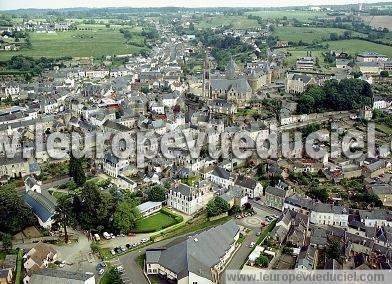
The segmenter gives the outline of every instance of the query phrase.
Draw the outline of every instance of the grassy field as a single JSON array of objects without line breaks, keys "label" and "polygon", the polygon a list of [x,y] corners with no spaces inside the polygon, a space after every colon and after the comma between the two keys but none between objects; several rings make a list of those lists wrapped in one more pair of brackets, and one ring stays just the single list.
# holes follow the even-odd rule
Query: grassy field
[{"label": "grassy field", "polygon": [[175,219],[171,216],[168,215],[161,212],[159,212],[155,214],[145,218],[138,220],[136,224],[136,229],[134,230],[136,233],[141,232],[151,232],[158,231],[162,229],[173,225],[177,223]]},{"label": "grassy field", "polygon": [[300,21],[303,21],[317,17],[320,18],[332,18],[329,16],[324,12],[302,11],[255,11],[253,12],[248,12],[248,14],[259,16],[266,19],[281,19],[286,16],[289,20],[290,19],[294,18]]},{"label": "grassy field", "polygon": [[[279,40],[283,40],[297,42],[301,40],[306,43],[312,43],[314,40],[319,41],[329,41],[331,33],[335,33],[338,35],[342,35],[345,31],[344,29],[332,28],[321,28],[299,27],[277,27],[275,31],[275,35],[278,36]],[[358,37],[365,36],[360,33],[352,32],[352,36]]]},{"label": "grassy field", "polygon": [[256,20],[248,19],[247,17],[241,16],[215,16],[213,17],[209,17],[204,19],[199,23],[195,26],[198,28],[204,29],[220,27],[225,26],[232,26],[239,29],[244,28],[250,28],[255,27],[259,24]]},{"label": "grassy field", "polygon": [[97,28],[89,31],[72,31],[53,33],[32,33],[30,34],[32,46],[30,49],[23,49],[20,51],[12,52],[12,51],[0,53],[0,60],[7,60],[12,56],[20,54],[33,57],[60,57],[64,56],[79,57],[91,56],[96,57],[100,57],[106,55],[126,54],[138,52],[142,48],[132,45],[128,45],[122,34],[117,29],[103,28],[101,29]]},{"label": "grassy field", "polygon": [[327,42],[329,45],[331,50],[332,49],[341,51],[342,50],[346,52],[354,55],[355,54],[366,51],[372,51],[380,53],[385,55],[389,57],[392,57],[392,47],[361,40],[345,40],[341,41],[331,41]]}]

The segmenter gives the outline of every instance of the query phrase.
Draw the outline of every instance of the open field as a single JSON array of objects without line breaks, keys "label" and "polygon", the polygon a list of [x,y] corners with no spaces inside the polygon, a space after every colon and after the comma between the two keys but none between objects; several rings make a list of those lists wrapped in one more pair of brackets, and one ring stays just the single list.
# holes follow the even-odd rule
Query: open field
[{"label": "open field", "polygon": [[155,214],[137,221],[136,226],[135,232],[150,232],[157,231],[175,224],[177,223],[175,219],[171,216],[168,215],[161,212],[159,212]]},{"label": "open field", "polygon": [[[143,48],[136,46],[128,45],[124,37],[118,30],[108,28],[96,29],[86,31],[70,31],[54,33],[30,33],[32,47],[29,49],[26,48],[19,51],[0,52],[0,60],[7,60],[13,56],[18,55],[24,55],[34,57],[60,57],[64,56],[79,57],[91,56],[96,57],[100,57],[106,55],[126,54],[133,53],[140,51]],[[136,37],[132,40],[137,40],[141,41],[141,37]]]},{"label": "open field", "polygon": [[341,51],[342,50],[350,54],[357,54],[361,52],[368,51],[372,51],[380,53],[385,55],[389,57],[392,57],[392,47],[361,40],[343,40],[341,41],[331,41],[327,42],[329,45],[330,49],[337,50]]},{"label": "open field", "polygon": [[366,23],[375,28],[386,28],[392,31],[392,16],[365,16],[361,17],[364,21]]},{"label": "open field", "polygon": [[294,18],[300,21],[303,21],[317,17],[320,18],[333,18],[325,13],[326,12],[305,11],[297,11],[289,10],[287,11],[260,11],[248,12],[248,14],[259,16],[266,19],[281,19],[286,16],[289,20],[290,19]]},{"label": "open field", "polygon": [[250,28],[255,27],[259,24],[256,20],[248,19],[247,17],[241,16],[216,16],[212,17],[208,17],[204,19],[199,23],[195,27],[205,29],[209,28],[213,28],[232,25],[235,28]]},{"label": "open field", "polygon": [[[335,33],[342,36],[345,31],[344,29],[334,28],[321,28],[299,27],[278,27],[275,31],[275,35],[278,36],[279,40],[283,40],[297,42],[301,41],[307,43],[312,43],[314,40],[319,41],[329,41],[331,33]],[[366,36],[360,33],[352,32],[352,36],[359,37]]]}]

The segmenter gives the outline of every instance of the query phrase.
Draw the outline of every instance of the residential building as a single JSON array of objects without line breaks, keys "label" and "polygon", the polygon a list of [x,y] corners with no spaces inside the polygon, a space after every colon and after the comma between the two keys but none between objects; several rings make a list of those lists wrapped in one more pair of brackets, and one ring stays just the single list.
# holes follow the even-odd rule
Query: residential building
[{"label": "residential building", "polygon": [[36,271],[47,267],[48,263],[49,263],[56,260],[58,255],[57,251],[51,245],[40,242],[39,242],[30,250],[27,253],[24,257],[26,259],[24,263],[24,268],[28,271],[26,272],[32,271]]},{"label": "residential building", "polygon": [[315,58],[311,56],[306,56],[308,57],[301,57],[297,59],[296,64],[296,69],[299,70],[309,70],[309,71],[314,69],[315,62]]},{"label": "residential building", "polygon": [[207,186],[199,184],[195,186],[191,187],[185,184],[179,184],[170,190],[167,195],[167,205],[173,208],[186,214],[191,215],[202,209],[206,205],[209,200],[213,198],[213,194],[209,190]]},{"label": "residential building", "polygon": [[388,59],[386,56],[375,52],[362,52],[357,55],[357,61],[362,62],[378,62],[387,61]]},{"label": "residential building", "polygon": [[315,203],[310,214],[310,222],[314,224],[323,225],[327,225],[343,227],[348,227],[348,219],[349,213],[347,208],[342,206],[337,206],[329,204],[319,203]]}]

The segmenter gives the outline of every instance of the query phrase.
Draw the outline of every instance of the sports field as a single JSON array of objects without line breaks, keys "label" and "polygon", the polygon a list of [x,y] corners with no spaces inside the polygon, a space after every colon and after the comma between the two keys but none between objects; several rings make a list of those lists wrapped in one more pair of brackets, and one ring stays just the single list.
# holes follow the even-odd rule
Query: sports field
[{"label": "sports field", "polygon": [[[307,43],[312,43],[314,40],[319,41],[325,41],[330,40],[330,34],[335,32],[338,36],[343,34],[345,31],[344,29],[334,28],[328,28],[294,27],[277,27],[275,31],[275,35],[278,36],[279,40],[283,40],[297,42],[301,41]],[[351,32],[352,36],[361,37],[366,36],[363,34],[355,32]]]},{"label": "sports field", "polygon": [[[60,57],[64,56],[79,57],[91,56],[96,57],[100,57],[106,55],[126,54],[133,53],[140,51],[143,48],[127,44],[125,39],[118,29],[106,28],[99,28],[95,27],[91,30],[86,30],[68,31],[53,33],[30,33],[32,48],[25,48],[19,51],[14,51],[0,52],[0,60],[6,60],[15,55],[19,55],[20,54],[33,57]],[[142,37],[137,37],[133,40],[142,42]]]}]

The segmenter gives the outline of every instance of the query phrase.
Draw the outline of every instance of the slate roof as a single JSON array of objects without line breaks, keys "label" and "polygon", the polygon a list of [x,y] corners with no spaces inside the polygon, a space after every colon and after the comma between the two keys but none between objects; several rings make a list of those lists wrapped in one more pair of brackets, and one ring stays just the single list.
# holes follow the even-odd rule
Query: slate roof
[{"label": "slate roof", "polygon": [[34,284],[43,284],[41,283],[49,284],[76,283],[82,283],[95,276],[93,273],[73,272],[64,270],[52,269],[43,269],[38,271],[34,272],[31,277],[29,283]]},{"label": "slate roof", "polygon": [[286,194],[286,191],[280,188],[269,186],[268,186],[265,191],[266,195],[267,193],[269,194],[280,197],[284,198]]},{"label": "slate roof", "polygon": [[146,251],[146,259],[147,263],[151,262],[156,264],[159,255],[158,263],[162,266],[177,274],[177,281],[189,275],[189,272],[191,272],[205,278],[212,280],[211,268],[220,262],[220,258],[225,255],[226,252],[231,246],[235,242],[234,237],[238,234],[239,228],[233,220],[231,220],[221,225],[195,235],[179,243],[172,245],[170,245],[160,251],[154,250],[153,251],[149,250]]},{"label": "slate roof", "polygon": [[234,184],[245,188],[254,189],[257,185],[257,184],[256,180],[250,178],[240,176]]},{"label": "slate roof", "polygon": [[[31,208],[33,212],[38,218],[44,222],[45,222],[51,218],[54,214],[55,213],[56,201],[54,198],[51,198],[49,192],[48,194],[44,194],[31,191],[27,191],[29,192],[24,192],[23,191],[22,196],[24,200]],[[46,192],[43,189],[42,192]]]},{"label": "slate roof", "polygon": [[242,78],[238,79],[231,80],[225,79],[212,79],[210,85],[211,89],[214,90],[221,90],[228,91],[232,89],[237,92],[240,93],[244,93],[251,92],[251,88],[247,80]]}]

